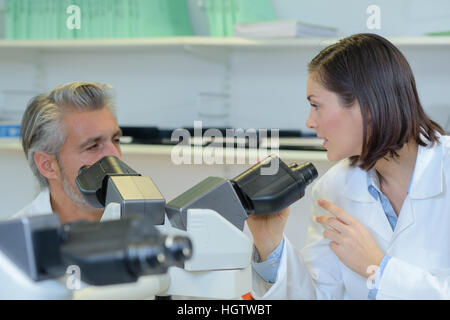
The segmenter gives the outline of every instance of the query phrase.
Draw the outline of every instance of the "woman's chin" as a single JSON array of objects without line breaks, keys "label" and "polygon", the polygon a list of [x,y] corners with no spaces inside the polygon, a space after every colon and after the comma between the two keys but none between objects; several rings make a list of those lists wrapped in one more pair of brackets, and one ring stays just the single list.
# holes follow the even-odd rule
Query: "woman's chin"
[{"label": "woman's chin", "polygon": [[337,162],[345,158],[346,157],[344,157],[340,155],[338,155],[332,152],[329,151],[331,150],[327,150],[327,157],[330,162]]}]

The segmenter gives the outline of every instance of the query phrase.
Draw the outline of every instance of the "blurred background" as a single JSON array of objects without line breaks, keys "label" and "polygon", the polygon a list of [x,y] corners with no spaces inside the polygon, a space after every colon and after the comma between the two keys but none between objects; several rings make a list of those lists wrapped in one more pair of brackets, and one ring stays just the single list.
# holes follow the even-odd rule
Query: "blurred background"
[{"label": "blurred background", "polygon": [[[202,121],[204,128],[280,129],[280,157],[287,162],[312,161],[321,175],[333,165],[305,125],[309,109],[305,95],[307,64],[321,49],[342,37],[365,32],[376,33],[389,38],[405,54],[414,72],[421,100],[428,114],[450,132],[450,2],[446,0],[407,0],[389,1],[341,0],[91,0],[0,0],[0,219],[7,218],[32,201],[40,191],[25,160],[18,138],[19,123],[27,103],[32,96],[48,91],[61,84],[78,80],[108,83],[114,88],[119,124],[130,138],[124,139],[122,147],[124,160],[141,174],[151,176],[168,201],[208,176],[234,177],[248,167],[248,163],[223,165],[189,164],[175,165],[171,160],[171,132],[177,128],[193,129],[194,121]],[[294,205],[286,231],[295,244],[301,248],[308,222],[309,188],[305,197]]]}]

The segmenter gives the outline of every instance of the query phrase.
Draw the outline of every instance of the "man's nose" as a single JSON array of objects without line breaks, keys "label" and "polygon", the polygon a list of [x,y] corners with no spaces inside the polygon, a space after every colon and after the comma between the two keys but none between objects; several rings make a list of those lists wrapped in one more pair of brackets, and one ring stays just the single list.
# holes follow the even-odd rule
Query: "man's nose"
[{"label": "man's nose", "polygon": [[120,145],[116,144],[115,144],[112,142],[111,142],[107,144],[103,151],[102,158],[105,156],[111,156],[111,155],[116,157],[119,159],[123,158],[122,157],[121,148],[120,150]]}]

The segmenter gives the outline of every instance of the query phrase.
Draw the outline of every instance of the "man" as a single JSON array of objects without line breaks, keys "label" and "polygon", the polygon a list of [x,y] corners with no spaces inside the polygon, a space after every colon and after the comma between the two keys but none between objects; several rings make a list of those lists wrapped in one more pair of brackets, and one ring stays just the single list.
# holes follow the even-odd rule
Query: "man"
[{"label": "man", "polygon": [[121,159],[121,151],[119,143],[121,132],[114,115],[115,111],[112,98],[109,90],[111,86],[88,82],[72,82],[55,88],[51,92],[34,97],[29,104],[24,114],[21,125],[21,132],[22,146],[30,166],[40,184],[41,192],[33,202],[13,216],[13,218],[26,217],[54,212],[58,215],[61,223],[66,223],[79,220],[98,221],[103,218],[104,210],[91,207],[84,200],[76,185],[75,180],[79,170],[84,165],[92,165],[106,155],[112,155]]}]

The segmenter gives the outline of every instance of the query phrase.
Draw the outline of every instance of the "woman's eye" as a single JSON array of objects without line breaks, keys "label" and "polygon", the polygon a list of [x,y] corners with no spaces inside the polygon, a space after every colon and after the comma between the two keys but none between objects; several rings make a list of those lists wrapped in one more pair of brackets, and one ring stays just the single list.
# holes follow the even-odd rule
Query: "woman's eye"
[{"label": "woman's eye", "polygon": [[319,106],[315,104],[311,104],[311,108],[312,107],[317,110],[319,107]]}]

